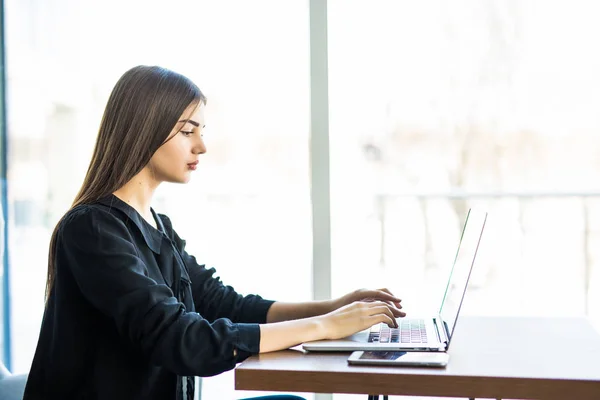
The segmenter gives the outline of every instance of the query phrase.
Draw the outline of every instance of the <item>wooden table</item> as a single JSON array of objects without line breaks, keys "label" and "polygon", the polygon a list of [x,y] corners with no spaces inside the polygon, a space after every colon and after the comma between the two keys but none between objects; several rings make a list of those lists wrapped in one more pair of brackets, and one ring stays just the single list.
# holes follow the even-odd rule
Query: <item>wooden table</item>
[{"label": "wooden table", "polygon": [[448,366],[442,369],[368,366],[348,366],[347,361],[348,353],[309,353],[298,350],[287,350],[254,356],[242,363],[235,371],[235,390],[252,390],[298,392],[376,394],[478,398],[561,400],[600,400],[600,336],[585,318],[460,317],[450,347],[450,360]]}]

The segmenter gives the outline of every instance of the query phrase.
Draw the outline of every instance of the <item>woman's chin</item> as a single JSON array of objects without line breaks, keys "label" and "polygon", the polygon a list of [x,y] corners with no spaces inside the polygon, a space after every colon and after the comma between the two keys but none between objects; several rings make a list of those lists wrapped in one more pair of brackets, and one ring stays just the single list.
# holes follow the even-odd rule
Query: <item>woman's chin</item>
[{"label": "woman's chin", "polygon": [[192,174],[190,173],[192,172],[188,172],[184,174],[184,176],[177,182],[180,183],[185,184],[190,182]]},{"label": "woman's chin", "polygon": [[185,173],[184,175],[178,176],[171,176],[167,179],[164,180],[164,182],[171,183],[180,184],[184,184],[188,183],[191,179],[191,174],[189,173]]}]

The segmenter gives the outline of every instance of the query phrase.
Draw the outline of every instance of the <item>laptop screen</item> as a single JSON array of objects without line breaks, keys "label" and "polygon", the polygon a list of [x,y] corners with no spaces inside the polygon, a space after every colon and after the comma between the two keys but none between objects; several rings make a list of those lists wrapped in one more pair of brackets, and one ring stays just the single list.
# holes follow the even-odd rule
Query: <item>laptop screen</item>
[{"label": "laptop screen", "polygon": [[448,331],[449,340],[452,336],[467,286],[487,217],[487,213],[481,210],[471,209],[468,213],[463,228],[454,262],[440,308],[440,314],[442,321],[446,326]]}]

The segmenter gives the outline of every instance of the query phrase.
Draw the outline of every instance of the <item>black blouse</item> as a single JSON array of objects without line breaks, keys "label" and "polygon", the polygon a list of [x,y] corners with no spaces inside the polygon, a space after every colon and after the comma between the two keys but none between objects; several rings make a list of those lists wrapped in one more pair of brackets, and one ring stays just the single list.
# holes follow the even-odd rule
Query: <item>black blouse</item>
[{"label": "black blouse", "polygon": [[265,323],[268,310],[273,302],[256,295],[242,296],[213,276],[216,270],[198,264],[184,249],[185,243],[173,229],[168,216],[154,214],[160,230],[151,226],[130,206],[111,194],[93,204],[78,206],[69,211],[58,226],[55,265],[55,281],[44,314],[38,343],[23,399],[180,399],[193,397],[193,376],[212,376],[233,368],[236,364],[259,351],[260,335],[259,323]]}]

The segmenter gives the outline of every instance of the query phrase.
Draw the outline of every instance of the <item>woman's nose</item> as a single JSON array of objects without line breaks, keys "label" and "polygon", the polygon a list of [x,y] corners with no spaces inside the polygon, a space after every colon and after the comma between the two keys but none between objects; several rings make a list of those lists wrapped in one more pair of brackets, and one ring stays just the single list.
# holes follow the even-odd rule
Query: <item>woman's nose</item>
[{"label": "woman's nose", "polygon": [[194,154],[205,154],[207,150],[203,139],[201,138],[200,138],[198,143],[195,145],[193,150]]}]

